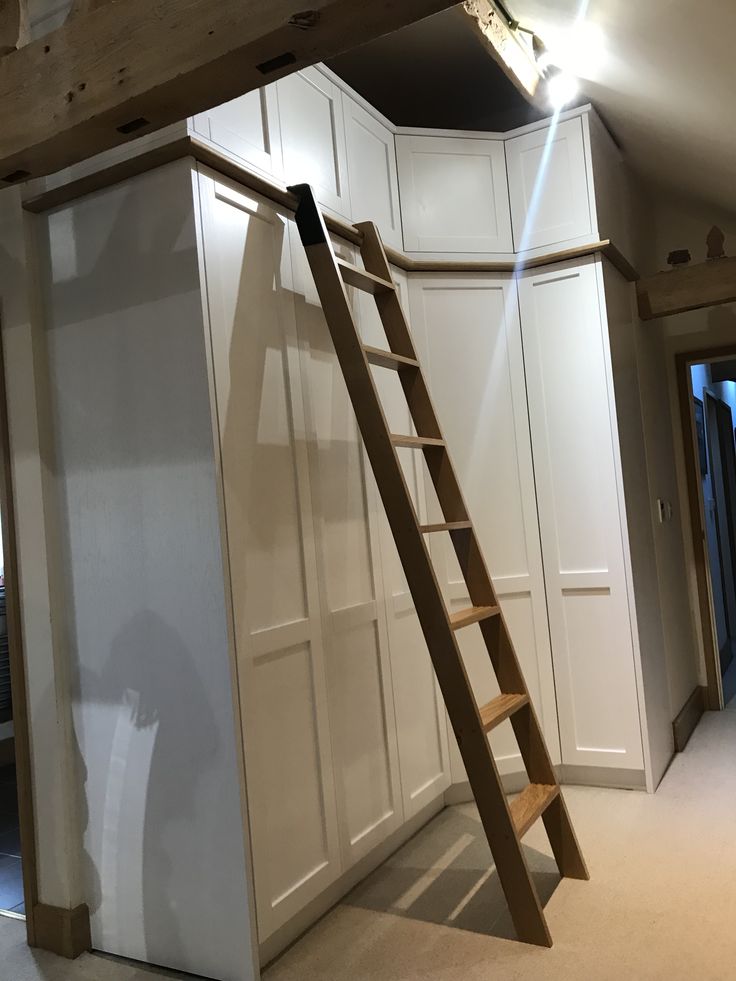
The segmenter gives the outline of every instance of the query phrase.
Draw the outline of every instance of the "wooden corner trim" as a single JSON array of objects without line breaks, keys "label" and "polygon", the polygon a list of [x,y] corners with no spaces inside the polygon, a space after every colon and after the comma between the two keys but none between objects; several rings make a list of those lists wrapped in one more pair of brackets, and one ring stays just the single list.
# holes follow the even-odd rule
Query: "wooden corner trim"
[{"label": "wooden corner trim", "polygon": [[704,712],[707,702],[707,688],[698,685],[689,697],[673,722],[673,729],[675,748],[677,752],[683,752],[693,732]]},{"label": "wooden corner trim", "polygon": [[60,908],[44,904],[37,904],[33,909],[33,915],[35,934],[32,946],[49,951],[72,960],[91,948],[91,941],[89,908],[86,904],[82,904],[73,909]]}]

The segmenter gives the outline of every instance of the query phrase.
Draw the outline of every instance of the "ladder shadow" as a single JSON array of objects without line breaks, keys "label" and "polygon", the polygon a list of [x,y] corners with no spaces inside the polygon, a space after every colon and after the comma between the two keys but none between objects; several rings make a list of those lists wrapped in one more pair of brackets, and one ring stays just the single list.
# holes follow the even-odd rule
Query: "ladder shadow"
[{"label": "ladder shadow", "polygon": [[[474,804],[448,807],[345,897],[342,904],[503,939],[517,940],[517,936],[483,830]],[[553,856],[524,844],[524,852],[542,906],[546,906],[561,878]]]}]

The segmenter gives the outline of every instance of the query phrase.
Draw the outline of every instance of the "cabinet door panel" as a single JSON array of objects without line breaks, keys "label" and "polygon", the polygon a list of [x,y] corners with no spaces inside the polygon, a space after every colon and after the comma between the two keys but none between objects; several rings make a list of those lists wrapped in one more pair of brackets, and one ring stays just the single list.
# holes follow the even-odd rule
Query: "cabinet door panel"
[{"label": "cabinet door panel", "polygon": [[402,192],[402,216],[405,250],[421,252],[458,252],[511,253],[513,249],[503,140],[497,140],[396,136],[399,175]]},{"label": "cabinet door panel", "polygon": [[276,90],[275,86],[271,85],[248,93],[238,98],[195,116],[193,122],[195,132],[238,157],[251,167],[277,177],[281,177],[281,147]]},{"label": "cabinet door panel", "polygon": [[284,173],[287,184],[312,183],[319,202],[342,216],[350,217],[350,201],[348,191],[345,139],[341,91],[335,84],[315,68],[306,68],[277,81]]},{"label": "cabinet door panel", "polygon": [[351,213],[353,222],[369,220],[377,224],[384,242],[398,249],[402,249],[402,240],[394,134],[343,92],[343,102],[351,196]]},{"label": "cabinet door panel", "polygon": [[[450,769],[446,718],[433,667],[385,513],[380,505],[380,542],[383,575],[384,605],[389,640],[404,813],[407,820],[441,795],[450,783]],[[374,368],[374,374],[385,414],[393,432],[414,433],[408,406],[396,372]],[[419,515],[425,513],[423,464],[421,454],[403,448],[398,454],[416,510]],[[373,298],[359,294],[360,330],[364,343],[384,349],[388,346]],[[404,306],[408,310],[407,276],[393,269]]]},{"label": "cabinet door panel", "polygon": [[520,280],[520,302],[532,437],[560,721],[563,763],[641,769],[642,749],[617,481],[617,440],[610,382],[607,326],[603,318],[595,258],[542,271],[529,269]]},{"label": "cabinet door panel", "polygon": [[[554,760],[560,762],[556,709],[527,414],[516,290],[510,278],[477,274],[436,275],[426,274],[412,281],[412,314],[438,416],[504,613]],[[477,700],[482,704],[499,692],[479,630],[473,628],[460,634],[461,647]],[[432,553],[452,608],[457,609],[470,605],[467,588],[447,534],[432,535]],[[510,726],[496,732],[492,743],[502,772],[518,772],[524,768]],[[456,781],[465,777],[456,748],[452,766]]]},{"label": "cabinet door panel", "polygon": [[[323,615],[326,626],[328,694],[343,861],[348,868],[399,826],[403,820],[390,663],[385,622],[377,602],[382,590],[379,560],[377,503],[372,483],[367,480],[365,454],[348,394],[299,237],[293,227],[295,292],[298,297],[298,328],[302,345],[314,509],[317,530]],[[355,262],[355,256],[341,244],[345,257]]]},{"label": "cabinet door panel", "polygon": [[259,931],[261,942],[332,882],[341,870],[327,703],[324,649],[300,375],[284,220],[268,205],[206,175],[201,175],[205,259],[211,327],[214,380],[217,405],[236,647],[244,721],[243,737],[251,821]]},{"label": "cabinet door panel", "polygon": [[552,246],[577,238],[589,238],[594,234],[588,183],[593,178],[587,172],[582,120],[576,117],[509,140],[506,145],[514,245],[517,252]]}]

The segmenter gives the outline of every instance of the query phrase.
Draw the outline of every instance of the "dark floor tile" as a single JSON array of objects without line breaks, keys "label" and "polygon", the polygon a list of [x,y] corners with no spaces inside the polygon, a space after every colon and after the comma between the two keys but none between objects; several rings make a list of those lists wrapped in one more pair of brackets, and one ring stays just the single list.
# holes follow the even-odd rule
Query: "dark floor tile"
[{"label": "dark floor tile", "polygon": [[0,855],[7,855],[21,858],[20,832],[18,826],[5,830],[0,830]]},{"label": "dark floor tile", "polygon": [[0,856],[0,909],[11,910],[24,900],[21,863],[19,858],[7,856]]}]

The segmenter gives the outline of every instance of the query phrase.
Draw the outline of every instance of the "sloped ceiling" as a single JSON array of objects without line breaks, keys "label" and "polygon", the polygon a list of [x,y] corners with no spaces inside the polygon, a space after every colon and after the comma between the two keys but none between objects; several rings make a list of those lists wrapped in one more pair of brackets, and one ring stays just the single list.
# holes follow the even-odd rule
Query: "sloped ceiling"
[{"label": "sloped ceiling", "polygon": [[[736,213],[736,0],[710,0],[696,4],[685,0],[531,0],[506,0],[512,14],[562,53],[581,80],[583,101],[593,101],[633,168],[653,181],[732,214]],[[502,75],[463,22],[463,8],[455,8],[338,58],[332,67],[398,124],[475,129],[508,129],[534,117],[504,82]]]}]

